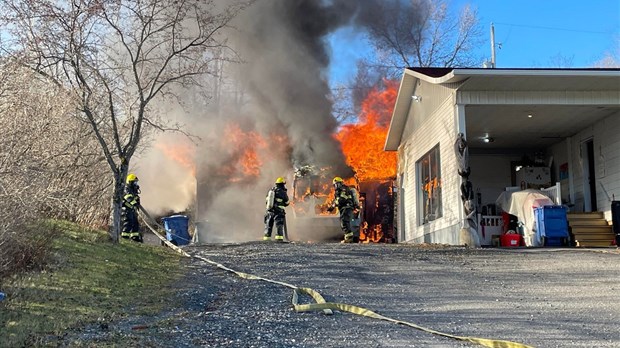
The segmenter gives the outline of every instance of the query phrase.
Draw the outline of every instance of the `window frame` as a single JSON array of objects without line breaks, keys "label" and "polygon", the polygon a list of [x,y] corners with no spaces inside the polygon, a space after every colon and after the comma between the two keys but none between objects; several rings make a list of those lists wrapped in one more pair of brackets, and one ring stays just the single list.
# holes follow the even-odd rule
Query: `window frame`
[{"label": "window frame", "polygon": [[440,144],[437,144],[423,155],[415,162],[417,179],[416,184],[418,195],[417,204],[418,226],[428,225],[429,223],[443,217],[441,170]]}]

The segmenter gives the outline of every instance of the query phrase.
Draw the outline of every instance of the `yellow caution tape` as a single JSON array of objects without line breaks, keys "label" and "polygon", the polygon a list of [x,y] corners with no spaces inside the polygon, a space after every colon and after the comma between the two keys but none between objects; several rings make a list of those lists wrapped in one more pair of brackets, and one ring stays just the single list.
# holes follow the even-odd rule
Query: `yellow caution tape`
[{"label": "yellow caution tape", "polygon": [[[365,308],[347,304],[330,302],[326,302],[322,295],[318,292],[310,288],[301,288],[291,284],[237,271],[218,263],[203,257],[189,254],[177,246],[173,245],[162,236],[143,219],[149,229],[164,242],[170,247],[185,256],[192,258],[196,258],[213,265],[228,272],[231,272],[244,279],[251,280],[261,280],[267,282],[284,286],[293,289],[292,304],[295,311],[300,312],[317,311],[322,310],[325,314],[332,315],[334,310],[339,310],[345,312],[391,322],[411,327],[428,333],[453,339],[463,341],[479,344],[486,347],[495,348],[534,348],[518,342],[452,335],[423,327],[409,322],[398,320],[381,315]],[[317,303],[305,304],[299,304],[299,294],[305,294],[310,296]],[[153,221],[146,211],[141,207],[142,212]]]}]

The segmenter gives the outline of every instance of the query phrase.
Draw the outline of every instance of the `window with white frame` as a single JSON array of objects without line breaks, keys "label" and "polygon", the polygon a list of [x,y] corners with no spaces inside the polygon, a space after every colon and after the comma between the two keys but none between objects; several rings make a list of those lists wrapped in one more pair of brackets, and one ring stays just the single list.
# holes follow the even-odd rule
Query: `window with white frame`
[{"label": "window with white frame", "polygon": [[423,156],[416,162],[418,201],[417,207],[418,215],[418,221],[419,225],[426,224],[441,217],[442,213],[441,188],[440,153],[438,144]]}]

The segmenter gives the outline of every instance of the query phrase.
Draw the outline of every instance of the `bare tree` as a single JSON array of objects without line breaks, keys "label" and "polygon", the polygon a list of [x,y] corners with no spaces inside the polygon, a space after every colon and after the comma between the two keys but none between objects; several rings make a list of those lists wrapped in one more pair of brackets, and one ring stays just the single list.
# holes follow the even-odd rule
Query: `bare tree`
[{"label": "bare tree", "polygon": [[228,1],[224,7],[214,1],[192,0],[61,0],[57,1],[35,0],[5,0],[0,7],[3,23],[8,32],[3,43],[4,55],[9,56],[54,81],[69,92],[70,98],[86,122],[90,125],[113,176],[114,184],[111,208],[112,224],[110,232],[113,241],[117,242],[120,234],[120,216],[124,183],[132,157],[138,148],[145,126],[167,129],[159,122],[157,112],[150,107],[154,98],[171,96],[171,87],[196,85],[201,75],[209,74],[217,60],[228,47],[219,34],[248,1]]},{"label": "bare tree", "polygon": [[112,178],[106,176],[108,169],[95,138],[90,136],[92,128],[75,115],[75,108],[67,91],[32,70],[11,62],[0,62],[0,128],[2,132],[0,139],[0,235],[0,277],[39,264],[48,249],[50,239],[54,236],[54,231],[32,223],[42,217],[76,221],[90,225],[101,226],[108,221],[109,205],[97,198],[104,196],[111,186]]},{"label": "bare tree", "polygon": [[556,68],[570,68],[574,66],[574,55],[567,56],[560,53],[558,53],[555,55],[550,57],[549,60],[549,64],[548,66]]},{"label": "bare tree", "polygon": [[346,95],[342,93],[334,95],[336,105],[352,105],[357,114],[361,101],[365,99],[369,91],[382,85],[384,79],[399,79],[405,67],[452,67],[475,66],[480,60],[474,56],[474,51],[481,42],[482,31],[476,9],[468,5],[462,8],[458,16],[453,15],[448,3],[443,0],[367,0],[356,18],[356,24],[366,30],[369,43],[374,49],[374,57],[367,57],[357,60],[357,74],[349,84]]},{"label": "bare tree", "polygon": [[468,5],[462,8],[458,18],[451,14],[447,1],[417,0],[385,0],[377,2],[374,9],[360,19],[367,28],[371,43],[377,51],[378,58],[376,65],[391,68],[397,74],[401,73],[403,68],[416,66],[423,67],[435,66],[442,67],[473,66],[478,62],[472,55],[473,51],[479,44],[482,33],[476,9]]},{"label": "bare tree", "polygon": [[45,212],[48,217],[57,217],[94,224],[101,220],[102,206],[95,198],[101,196],[105,188],[110,186],[111,179],[105,180],[106,167],[95,139],[89,136],[92,132],[89,126],[75,117],[75,106],[71,103],[67,92],[31,70],[15,64],[0,64],[0,88],[3,92],[0,96],[0,127],[3,131],[3,136],[0,140],[0,146],[3,150],[0,156],[0,199],[12,200],[21,204],[23,209]]}]

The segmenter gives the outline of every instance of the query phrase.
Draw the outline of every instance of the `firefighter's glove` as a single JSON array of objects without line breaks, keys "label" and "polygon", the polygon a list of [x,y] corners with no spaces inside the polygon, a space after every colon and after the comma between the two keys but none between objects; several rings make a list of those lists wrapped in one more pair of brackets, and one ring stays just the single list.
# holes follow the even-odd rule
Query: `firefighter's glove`
[{"label": "firefighter's glove", "polygon": [[336,209],[335,208],[334,206],[329,206],[327,209],[327,211],[331,213],[332,212]]}]

